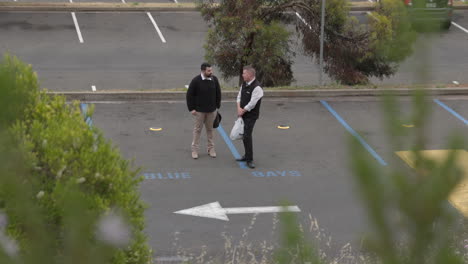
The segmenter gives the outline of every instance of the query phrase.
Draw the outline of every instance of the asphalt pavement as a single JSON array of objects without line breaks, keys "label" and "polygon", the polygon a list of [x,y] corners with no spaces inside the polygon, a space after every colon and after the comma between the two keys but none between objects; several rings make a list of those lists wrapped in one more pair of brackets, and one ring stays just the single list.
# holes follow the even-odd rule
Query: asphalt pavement
[{"label": "asphalt pavement", "polygon": [[[0,17],[0,53],[8,52],[33,65],[38,74],[42,87],[55,91],[91,91],[93,86],[98,90],[162,90],[172,88],[183,88],[199,72],[199,66],[204,60],[205,51],[203,47],[208,27],[198,12],[178,12],[92,13],[80,12],[76,13],[62,12],[1,12]],[[415,48],[416,52],[402,63],[396,75],[382,81],[373,78],[374,83],[401,85],[420,83],[424,79],[415,74],[415,69],[422,64],[427,66],[425,81],[442,85],[457,82],[461,84],[468,84],[468,51],[466,47],[468,40],[468,10],[456,10],[452,27],[447,31],[425,34]],[[318,84],[319,72],[317,63],[301,54],[301,45],[294,45],[293,50],[298,54],[294,59],[293,69],[296,82],[292,84],[300,86]],[[238,80],[233,79],[222,82],[224,86],[235,87]],[[366,12],[353,12],[361,21],[365,21],[367,16]],[[428,50],[421,49],[420,43],[430,43]],[[329,84],[334,83],[325,76],[325,82]],[[424,63],[421,58],[428,58]]]},{"label": "asphalt pavement", "polygon": [[[276,244],[279,226],[277,213],[254,214],[259,210],[280,205],[283,200],[301,209],[296,214],[311,239],[321,237],[320,246],[335,258],[348,243],[359,253],[362,237],[368,229],[367,220],[354,186],[353,176],[348,167],[350,154],[347,146],[349,137],[359,137],[362,145],[368,145],[369,157],[384,171],[389,164],[402,162],[395,154],[396,149],[387,144],[379,103],[375,98],[357,98],[348,101],[338,98],[323,101],[280,98],[265,100],[254,133],[254,153],[257,169],[251,170],[233,159],[243,154],[242,142],[233,142],[226,137],[236,117],[234,98],[226,98],[221,109],[223,116],[222,127],[216,131],[217,156],[215,160],[202,151],[200,159],[194,160],[189,156],[193,121],[183,102],[177,101],[156,102],[97,102],[93,122],[122,152],[126,158],[133,159],[136,166],[140,166],[145,179],[141,187],[142,197],[149,206],[147,213],[147,236],[157,259],[176,263],[207,252],[207,256],[222,258],[250,243],[255,256],[261,255],[266,244]],[[203,46],[208,27],[197,12],[76,12],[0,12],[0,53],[8,52],[33,65],[38,74],[42,87],[55,91],[162,90],[172,88],[183,88],[197,74],[204,55]],[[468,10],[455,10],[454,24],[448,31],[432,33],[422,36],[414,55],[404,61],[396,75],[381,82],[385,84],[402,84],[419,83],[423,80],[435,83],[450,84],[454,81],[468,85]],[[466,97],[440,97],[441,102],[430,101],[434,111],[427,130],[428,149],[445,149],[453,130],[466,137],[468,106]],[[297,85],[318,84],[318,67],[312,60],[300,54],[301,46],[294,46],[297,53],[293,67]],[[217,203],[224,208],[233,208],[228,216],[230,221],[179,214],[174,212],[206,204],[216,207]],[[409,99],[402,99],[401,114],[406,115],[410,113]],[[427,66],[424,78],[415,73],[422,63]],[[362,21],[367,20],[365,12],[352,13]],[[223,81],[224,86],[235,86],[236,80]],[[428,50],[421,49],[421,43],[430,43]],[[411,124],[402,124],[408,129],[413,129]],[[290,129],[278,129],[280,125]]]},{"label": "asphalt pavement", "polygon": [[[343,248],[349,243],[354,250],[352,254],[359,254],[362,238],[369,229],[366,216],[355,188],[353,176],[349,169],[350,153],[348,147],[349,138],[358,135],[375,153],[369,152],[369,157],[382,170],[395,163],[406,166],[393,152],[407,149],[396,149],[389,146],[382,121],[380,101],[364,99],[346,101],[338,99],[318,101],[282,99],[276,100],[265,100],[262,105],[261,116],[254,131],[254,158],[258,168],[252,170],[235,161],[235,157],[244,153],[242,143],[222,136],[229,133],[235,118],[235,104],[232,98],[225,98],[221,110],[223,117],[222,127],[217,130],[215,139],[218,156],[215,160],[204,152],[206,140],[203,135],[199,160],[192,160],[190,149],[193,121],[183,102],[122,103],[95,103],[94,125],[103,130],[106,137],[110,138],[128,159],[135,159],[135,166],[141,166],[145,179],[141,187],[142,197],[149,207],[146,213],[148,238],[158,260],[183,260],[199,256],[206,252],[206,257],[227,258],[234,250],[250,243],[252,252],[260,258],[264,244],[276,246],[279,227],[277,214],[228,214],[229,221],[174,213],[181,210],[217,202],[224,208],[234,208],[280,206],[284,200],[301,209],[296,213],[310,240],[320,237],[319,245],[332,257],[339,257]],[[446,149],[449,137],[454,131],[466,137],[468,110],[467,98],[457,97],[442,97],[440,101],[452,111],[446,110],[434,101],[429,101],[433,112],[427,131],[428,142],[427,149]],[[401,115],[408,117],[410,113],[410,100],[403,98],[401,102]],[[288,129],[278,129],[279,125],[291,127]],[[408,129],[413,129],[410,124],[402,123]],[[149,129],[161,128],[160,132]]]}]

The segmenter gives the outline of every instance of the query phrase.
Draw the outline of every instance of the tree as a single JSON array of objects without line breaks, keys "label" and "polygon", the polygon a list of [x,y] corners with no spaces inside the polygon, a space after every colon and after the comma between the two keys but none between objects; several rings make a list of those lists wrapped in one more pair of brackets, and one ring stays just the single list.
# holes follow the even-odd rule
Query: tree
[{"label": "tree", "polygon": [[239,83],[243,82],[241,77],[243,66],[252,64],[257,70],[257,76],[262,82],[264,86],[270,86],[289,85],[293,80],[291,55],[294,55],[289,47],[290,34],[281,23],[282,14],[278,12],[274,14],[266,13],[264,6],[269,1],[259,0],[252,0],[240,1],[232,0],[222,1],[220,5],[215,4],[215,0],[209,0],[199,3],[203,18],[213,27],[209,30],[205,47],[207,61],[211,61],[218,66],[224,78],[239,77]]},{"label": "tree", "polygon": [[[289,33],[284,26],[288,24],[294,25],[302,41],[304,53],[318,62],[320,47],[320,0],[251,0],[245,1],[225,0],[216,5],[213,0],[207,0],[199,3],[203,17],[212,27],[209,31],[205,47],[207,60],[212,61],[220,68],[224,78],[239,76],[242,68],[246,64],[252,64],[261,71],[262,82],[274,85],[290,83],[293,79],[291,68],[291,57],[296,55],[290,51]],[[342,83],[351,85],[368,83],[370,77],[384,78],[394,74],[399,62],[411,54],[416,35],[412,29],[408,14],[401,0],[383,0],[372,14],[369,25],[360,25],[356,19],[348,16],[349,10],[346,0],[327,0],[324,53],[325,72],[332,78]],[[296,13],[302,19],[294,19],[285,12]],[[392,47],[401,47],[396,52]]]}]

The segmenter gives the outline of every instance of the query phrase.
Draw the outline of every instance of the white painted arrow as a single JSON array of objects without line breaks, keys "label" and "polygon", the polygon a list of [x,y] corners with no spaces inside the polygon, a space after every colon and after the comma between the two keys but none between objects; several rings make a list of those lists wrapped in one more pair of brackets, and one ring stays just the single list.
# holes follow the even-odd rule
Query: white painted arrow
[{"label": "white painted arrow", "polygon": [[301,211],[298,206],[281,206],[259,207],[246,207],[226,208],[222,208],[219,202],[211,203],[195,207],[174,212],[174,213],[179,214],[189,215],[201,217],[212,218],[227,221],[229,221],[228,214],[245,214],[268,213],[293,212],[299,212]]}]

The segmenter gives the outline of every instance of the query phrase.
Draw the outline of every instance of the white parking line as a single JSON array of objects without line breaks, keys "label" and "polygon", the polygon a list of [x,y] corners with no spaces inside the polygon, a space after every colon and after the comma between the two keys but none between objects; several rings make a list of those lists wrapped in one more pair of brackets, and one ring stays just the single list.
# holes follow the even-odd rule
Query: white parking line
[{"label": "white parking line", "polygon": [[457,27],[466,33],[468,33],[468,30],[466,29],[454,22],[450,22],[453,23],[451,24]]},{"label": "white parking line", "polygon": [[296,16],[307,26],[310,28],[308,29],[312,29],[310,25],[302,18],[298,12],[295,12]]},{"label": "white parking line", "polygon": [[160,30],[155,21],[153,17],[150,12],[147,12],[147,14],[149,18],[153,24],[163,43],[166,43],[166,41]]},{"label": "white parking line", "polygon": [[372,18],[376,20],[379,20],[369,11],[366,12],[367,14],[368,15]]},{"label": "white parking line", "polygon": [[177,4],[178,4],[178,1],[176,0],[173,1]]},{"label": "white parking line", "polygon": [[125,0],[122,0],[122,3],[126,4]]},{"label": "white parking line", "polygon": [[96,86],[94,85],[92,85],[91,88],[93,92],[96,92]]},{"label": "white parking line", "polygon": [[71,12],[72,16],[76,29],[80,43],[83,43],[84,42],[82,36],[78,23],[76,16],[74,12]]}]

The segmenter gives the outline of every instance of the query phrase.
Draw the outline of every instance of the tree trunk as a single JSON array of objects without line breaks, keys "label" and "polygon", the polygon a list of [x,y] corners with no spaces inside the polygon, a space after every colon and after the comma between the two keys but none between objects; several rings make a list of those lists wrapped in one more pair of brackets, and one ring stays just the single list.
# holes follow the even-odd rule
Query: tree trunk
[{"label": "tree trunk", "polygon": [[249,36],[246,47],[244,48],[245,56],[242,57],[241,62],[240,69],[239,82],[239,86],[242,85],[243,81],[242,75],[243,71],[243,67],[247,64],[246,63],[244,59],[245,58],[249,56],[251,52],[253,43],[254,42],[255,32],[251,32],[249,35]]},{"label": "tree trunk", "polygon": [[243,76],[242,78],[243,71],[244,63],[241,63],[239,70],[239,87],[242,85],[243,81]]}]

